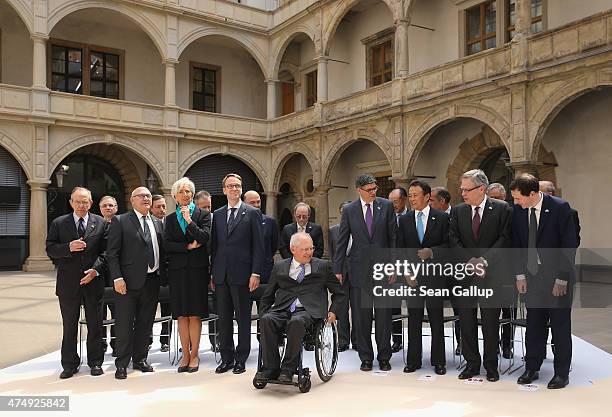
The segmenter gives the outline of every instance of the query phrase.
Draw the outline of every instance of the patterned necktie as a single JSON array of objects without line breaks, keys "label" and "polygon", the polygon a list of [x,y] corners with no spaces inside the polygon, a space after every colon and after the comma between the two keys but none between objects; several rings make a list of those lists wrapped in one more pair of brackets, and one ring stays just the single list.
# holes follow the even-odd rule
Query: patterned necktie
[{"label": "patterned necktie", "polygon": [[530,209],[529,228],[528,240],[527,263],[527,268],[528,272],[532,275],[536,275],[538,271],[538,255],[536,246],[537,236],[537,220],[534,207]]},{"label": "patterned necktie", "polygon": [[230,233],[233,228],[236,218],[235,214],[237,209],[236,207],[232,207],[230,210],[230,213],[229,218],[227,224],[227,230],[228,234]]},{"label": "patterned necktie", "polygon": [[142,218],[142,223],[143,233],[147,247],[148,263],[149,268],[152,269],[155,265],[155,260],[154,251],[153,247],[151,234],[148,226],[146,221],[148,217],[144,216]]},{"label": "patterned necktie", "polygon": [[366,205],[366,209],[365,220],[368,232],[370,237],[372,237],[373,231],[373,216],[371,208],[371,204],[367,203]]},{"label": "patterned necktie", "polygon": [[480,206],[476,206],[474,209],[475,213],[472,220],[472,226],[473,236],[475,240],[478,240],[479,235],[479,231],[481,220],[479,213]]},{"label": "patterned necktie", "polygon": [[77,229],[79,238],[83,239],[84,237],[85,231],[84,220],[83,218],[79,218],[78,224],[78,228]]},{"label": "patterned necktie", "polygon": [[417,222],[416,226],[418,237],[421,244],[423,242],[424,234],[423,213],[424,212],[418,212],[417,217]]},{"label": "patterned necktie", "polygon": [[[300,270],[299,272],[296,280],[299,285],[304,279],[305,277],[305,264],[300,264]],[[292,303],[290,307],[290,312],[292,313],[296,310],[297,306],[297,303],[298,299],[296,298]]]}]

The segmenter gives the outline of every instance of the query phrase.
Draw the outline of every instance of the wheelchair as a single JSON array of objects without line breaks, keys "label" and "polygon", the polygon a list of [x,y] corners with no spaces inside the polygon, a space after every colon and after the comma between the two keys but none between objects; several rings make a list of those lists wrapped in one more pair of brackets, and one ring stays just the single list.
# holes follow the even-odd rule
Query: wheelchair
[{"label": "wheelchair", "polygon": [[[276,380],[260,380],[255,376],[253,380],[253,386],[258,389],[263,389],[268,384],[290,385],[295,386],[303,393],[309,392],[311,388],[310,369],[303,367],[303,361],[304,345],[309,343],[315,346],[315,362],[319,378],[324,382],[328,382],[332,377],[336,369],[338,358],[338,336],[336,323],[330,323],[326,320],[319,320],[308,329],[306,331],[302,345],[297,373],[297,381],[287,382],[283,382]],[[257,373],[261,370],[263,366],[261,344],[258,351],[258,360]],[[283,333],[285,344],[282,348],[281,358],[284,353],[286,342],[286,334]]]}]

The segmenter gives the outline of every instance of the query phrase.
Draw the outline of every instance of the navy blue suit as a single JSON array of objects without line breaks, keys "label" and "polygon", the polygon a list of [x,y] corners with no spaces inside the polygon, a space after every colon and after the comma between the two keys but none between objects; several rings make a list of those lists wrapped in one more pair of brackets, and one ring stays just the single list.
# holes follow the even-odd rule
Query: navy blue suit
[{"label": "navy blue suit", "polygon": [[[524,249],[516,252],[514,262],[515,275],[524,275],[527,280],[527,292],[525,298],[527,306],[526,355],[526,369],[538,371],[546,355],[546,344],[548,336],[547,325],[549,321],[555,346],[554,366],[555,374],[566,377],[569,373],[572,353],[571,328],[571,305],[575,251],[577,246],[575,222],[569,203],[559,198],[543,194],[543,198],[537,231],[536,246],[539,260],[537,273],[533,275],[527,272],[527,253],[529,234],[529,210],[516,205],[513,210],[512,231],[513,247]],[[567,293],[561,297],[552,296],[552,290],[557,279],[567,282]]]},{"label": "navy blue suit", "polygon": [[262,214],[263,242],[264,240],[264,258],[261,279],[261,284],[266,284],[269,282],[274,263],[273,257],[278,250],[278,239],[279,235],[278,226],[276,220],[269,216]]}]

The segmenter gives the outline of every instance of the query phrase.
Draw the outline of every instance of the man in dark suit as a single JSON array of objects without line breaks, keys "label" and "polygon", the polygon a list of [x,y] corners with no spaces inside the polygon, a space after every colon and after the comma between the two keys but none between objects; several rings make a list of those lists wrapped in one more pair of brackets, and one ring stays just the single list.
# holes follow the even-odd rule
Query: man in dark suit
[{"label": "man in dark suit", "polygon": [[261,196],[255,191],[251,190],[244,193],[244,202],[259,211],[262,218],[262,224],[264,247],[264,260],[262,272],[260,279],[260,284],[267,284],[270,279],[271,273],[274,263],[274,256],[278,250],[278,234],[279,236],[277,221],[272,217],[261,213]]},{"label": "man in dark suit", "polygon": [[[459,262],[472,265],[478,273],[457,282],[458,286],[468,290],[477,287],[493,290],[495,297],[489,299],[484,296],[473,295],[465,296],[458,300],[461,331],[462,352],[468,364],[459,375],[459,379],[467,379],[480,374],[481,362],[484,362],[487,381],[494,382],[499,380],[498,366],[499,320],[501,303],[499,299],[511,281],[511,275],[508,271],[509,266],[504,262],[503,248],[509,248],[511,244],[510,233],[511,209],[506,202],[488,198],[485,193],[489,183],[484,171],[476,169],[468,171],[462,175],[460,189],[464,203],[454,207],[451,214],[449,239],[450,245],[454,250]],[[484,361],[482,361],[478,346],[478,332],[477,309],[479,304],[480,309],[484,342]]]},{"label": "man in dark suit", "polygon": [[315,250],[314,257],[321,258],[324,253],[324,240],[321,226],[317,224],[309,222],[310,214],[310,207],[307,203],[299,202],[294,208],[294,216],[295,222],[284,226],[281,235],[281,241],[279,250],[283,258],[287,259],[292,257],[289,246],[290,239],[292,235],[298,232],[305,232],[311,235],[314,243]]},{"label": "man in dark suit", "polygon": [[163,227],[162,222],[150,214],[152,195],[146,187],[138,187],[131,194],[130,200],[133,210],[115,217],[110,224],[107,250],[109,274],[114,283],[115,292],[117,348],[118,354],[115,363],[116,368],[115,379],[127,379],[127,368],[131,358],[133,368],[142,372],[153,372],[153,367],[147,363],[148,345],[156,312],[161,276],[165,271],[165,257],[163,247]]},{"label": "man in dark suit", "polygon": [[[264,249],[261,216],[258,210],[242,202],[240,198],[242,191],[242,178],[237,174],[227,174],[222,181],[223,192],[227,197],[228,203],[214,212],[214,217],[211,240],[211,263],[212,279],[217,298],[220,350],[222,362],[216,369],[215,373],[224,373],[232,369],[234,374],[245,373],[245,363],[250,353],[251,293],[259,287],[264,261]],[[234,348],[233,329],[234,313],[238,324],[238,346]]]},{"label": "man in dark suit", "polygon": [[[164,196],[157,194],[152,196],[151,215],[161,221],[163,227],[165,227],[165,218],[167,214],[166,203]],[[172,321],[168,322],[163,322],[161,326],[160,347],[161,352],[169,352],[169,336],[172,331]],[[160,302],[160,313],[162,317],[172,316],[171,306],[171,302],[169,301]],[[168,287],[167,273],[160,274],[160,285],[163,287]],[[151,347],[153,340],[151,336],[149,343],[149,348]]]},{"label": "man in dark suit", "polygon": [[[118,209],[118,205],[115,198],[107,195],[102,197],[99,202],[100,211],[106,223],[109,223],[117,213]],[[107,344],[107,338],[106,329],[103,329],[103,352],[106,352],[108,344],[110,344],[112,351],[112,356],[116,358],[115,343],[116,338],[114,326],[110,326],[111,341]],[[110,312],[110,316],[114,319],[116,316],[114,303],[108,304],[104,302],[102,308],[102,320],[107,319],[107,308]],[[113,287],[113,284],[110,279],[105,265],[104,271],[98,271],[100,275],[104,278],[105,287]]]},{"label": "man in dark suit", "polygon": [[[408,195],[406,189],[402,187],[399,187],[392,190],[389,194],[388,199],[392,202],[396,218],[396,222],[399,227],[400,218],[408,212],[407,201]],[[392,323],[392,337],[393,341],[392,348],[393,353],[399,352],[403,348],[402,343],[402,328],[403,324],[401,320],[397,320]],[[401,315],[401,305],[398,307],[394,307],[392,310],[392,315]]]},{"label": "man in dark suit", "polygon": [[58,261],[56,292],[59,302],[62,317],[63,333],[61,352],[61,362],[63,370],[60,375],[61,379],[69,378],[79,370],[80,358],[77,353],[77,343],[78,325],[81,302],[84,306],[87,325],[87,361],[92,377],[104,374],[101,366],[103,362],[102,337],[103,333],[102,320],[102,300],[104,292],[104,280],[98,273],[104,271],[106,239],[106,223],[102,217],[89,212],[92,202],[91,192],[87,188],[76,187],[72,190],[70,201],[73,212],[56,218],[51,224],[46,241],[46,250],[49,257]]},{"label": "man in dark suit", "polygon": [[[369,174],[359,174],[355,182],[358,199],[345,206],[341,221],[338,242],[334,260],[334,272],[341,283],[344,279],[345,263],[348,263],[351,308],[358,312],[358,321],[353,324],[357,329],[358,352],[361,360],[360,370],[371,371],[374,357],[371,335],[373,314],[373,307],[375,311],[375,336],[378,353],[377,357],[381,371],[391,371],[390,359],[392,354],[391,345],[391,308],[378,299],[374,299],[372,291],[373,281],[370,264],[373,251],[396,247],[396,233],[397,225],[392,203],[385,199],[375,196],[378,189],[375,178]],[[353,238],[350,250],[347,255],[350,238]]]},{"label": "man in dark suit", "polygon": [[[428,205],[432,188],[425,182],[416,180],[411,182],[408,192],[408,198],[412,209],[408,214],[401,217],[398,232],[398,247],[408,249],[407,258],[414,264],[425,262],[430,262],[433,257],[440,258],[439,248],[448,248],[448,228],[449,218],[446,213],[433,209]],[[426,303],[431,332],[431,363],[437,375],[444,375],[446,371],[443,313],[443,297],[435,295],[420,296],[418,293],[408,299],[408,357],[404,372],[411,373],[421,368],[422,356],[422,332],[424,309]],[[415,279],[407,278],[409,285],[415,288],[418,286],[430,290],[442,289],[447,286],[443,276],[423,276]]]},{"label": "man in dark suit", "polygon": [[[293,257],[275,263],[271,279],[262,298],[261,339],[261,347],[263,359],[263,369],[255,375],[258,380],[278,379],[282,382],[290,382],[299,364],[302,342],[307,329],[313,325],[315,321],[327,318],[330,322],[334,322],[346,296],[333,273],[330,262],[312,257],[314,249],[311,235],[299,231],[291,237],[290,246]],[[281,365],[277,342],[279,335],[286,328],[287,344],[283,361]],[[332,294],[332,303],[328,312],[328,289]]]},{"label": "man in dark suit", "polygon": [[513,247],[522,249],[515,254],[514,265],[518,292],[525,297],[527,312],[525,371],[518,379],[518,384],[528,384],[538,379],[538,373],[546,354],[546,345],[548,337],[547,325],[549,321],[555,346],[554,353],[554,375],[548,384],[549,389],[563,388],[568,384],[572,353],[571,326],[571,307],[575,251],[577,247],[575,223],[569,204],[565,200],[539,192],[538,180],[530,174],[523,174],[514,180],[510,186],[511,192],[516,204],[513,211],[512,230]]},{"label": "man in dark suit", "polygon": [[[555,184],[550,181],[539,181],[539,190],[542,192],[551,196],[555,196],[556,190]],[[570,207],[571,214],[574,221],[575,228],[576,234],[576,239],[577,247],[579,247],[581,242],[580,233],[581,229],[578,212],[573,208]]]}]

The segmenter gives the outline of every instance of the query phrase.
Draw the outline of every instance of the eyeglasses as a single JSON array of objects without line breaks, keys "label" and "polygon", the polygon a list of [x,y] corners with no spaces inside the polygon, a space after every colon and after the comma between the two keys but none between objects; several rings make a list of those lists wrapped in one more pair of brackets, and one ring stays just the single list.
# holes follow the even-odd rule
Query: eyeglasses
[{"label": "eyeglasses", "polygon": [[309,215],[296,215],[294,216],[298,219],[308,219],[309,217]]},{"label": "eyeglasses", "polygon": [[363,191],[367,193],[376,193],[380,187],[376,186],[375,187],[366,189],[364,188],[359,188]]},{"label": "eyeglasses", "polygon": [[408,194],[408,198],[416,198],[422,196],[423,196],[425,195],[420,193],[418,194]]},{"label": "eyeglasses", "polygon": [[309,247],[305,248],[295,248],[298,250],[302,252],[307,252],[314,251],[315,248],[313,247]]},{"label": "eyeglasses", "polygon": [[152,197],[152,195],[147,193],[141,193],[143,194],[139,194],[133,195],[133,197],[137,197],[143,199],[151,199]]},{"label": "eyeglasses", "polygon": [[461,194],[465,193],[470,192],[480,187],[481,187],[481,185],[477,185],[479,186],[476,186],[472,188],[468,189],[460,188],[459,190]]},{"label": "eyeglasses", "polygon": [[241,184],[227,184],[225,187],[229,189],[240,189],[242,188]]},{"label": "eyeglasses", "polygon": [[88,200],[79,201],[71,200],[72,202],[73,203],[78,206],[86,206],[92,203]]},{"label": "eyeglasses", "polygon": [[116,207],[116,205],[111,203],[107,204],[104,204],[100,206],[103,208],[112,208]]}]

